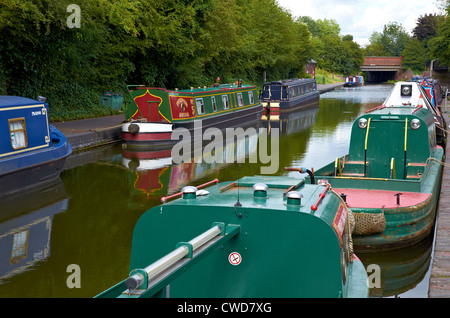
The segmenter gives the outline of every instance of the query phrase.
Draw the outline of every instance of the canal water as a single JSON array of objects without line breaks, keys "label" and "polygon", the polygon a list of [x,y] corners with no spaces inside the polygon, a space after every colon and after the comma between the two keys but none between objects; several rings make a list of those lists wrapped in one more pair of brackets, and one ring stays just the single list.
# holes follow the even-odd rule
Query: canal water
[{"label": "canal water", "polygon": [[[268,162],[251,163],[248,157],[243,163],[209,163],[205,154],[193,163],[173,164],[169,151],[142,151],[138,153],[123,148],[121,143],[71,155],[59,180],[49,186],[1,201],[0,226],[0,297],[56,297],[61,298],[92,297],[127,277],[129,268],[130,250],[134,226],[142,214],[149,209],[159,204],[161,197],[179,192],[183,186],[201,184],[217,178],[220,182],[234,180],[247,175],[261,174],[261,168],[270,166]],[[264,116],[257,126],[266,128],[273,135],[274,128],[279,128],[279,156],[270,156],[271,162],[278,163],[277,175],[289,175],[300,177],[299,172],[285,172],[282,167],[302,167],[317,169],[347,153],[352,122],[364,111],[380,105],[392,89],[392,85],[367,85],[359,88],[341,88],[321,95],[320,102],[309,109],[293,114],[268,118]],[[358,255],[365,265],[376,264],[382,269],[380,286],[371,290],[371,297],[427,297],[433,237],[416,246],[393,253],[382,253]],[[255,151],[258,140],[248,138],[245,142],[232,146],[224,144],[224,157],[234,148],[235,156],[241,154],[239,148],[249,157]],[[74,274],[79,273],[79,281]]]}]

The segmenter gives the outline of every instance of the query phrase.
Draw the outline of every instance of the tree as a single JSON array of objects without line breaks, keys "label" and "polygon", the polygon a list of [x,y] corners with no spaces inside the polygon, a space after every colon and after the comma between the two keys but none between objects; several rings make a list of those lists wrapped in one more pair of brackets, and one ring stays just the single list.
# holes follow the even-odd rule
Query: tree
[{"label": "tree", "polygon": [[427,42],[431,38],[435,37],[437,33],[437,29],[440,22],[443,18],[442,16],[434,14],[428,14],[430,15],[425,14],[424,16],[420,16],[417,20],[416,26],[413,30],[413,37],[423,42],[423,41]]},{"label": "tree", "polygon": [[439,59],[440,63],[446,65],[450,65],[450,17],[449,19],[450,12],[450,5],[448,5],[446,10],[447,14],[444,20],[438,28],[437,36],[431,39],[428,44],[433,58]]},{"label": "tree", "polygon": [[382,34],[378,32],[374,31],[371,35],[369,39],[369,44],[365,47],[364,51],[366,56],[385,56],[389,54],[384,50],[383,45],[381,40]]},{"label": "tree", "polygon": [[340,27],[335,20],[324,19],[314,20],[308,16],[298,17],[297,21],[305,24],[308,28],[312,35],[311,46],[311,52],[313,59],[317,61],[318,65],[325,70],[335,73],[339,73],[347,75],[359,72],[359,67],[363,61],[363,51],[359,45],[353,41],[353,35],[340,36]]},{"label": "tree", "polygon": [[383,32],[381,36],[381,43],[385,52],[390,56],[400,56],[404,49],[410,37],[406,31],[403,26],[400,25],[395,22],[391,22],[384,26]]},{"label": "tree", "polygon": [[421,73],[426,69],[427,56],[425,47],[422,42],[415,38],[409,40],[404,49],[402,53],[403,59],[403,67],[408,68],[416,74]]}]

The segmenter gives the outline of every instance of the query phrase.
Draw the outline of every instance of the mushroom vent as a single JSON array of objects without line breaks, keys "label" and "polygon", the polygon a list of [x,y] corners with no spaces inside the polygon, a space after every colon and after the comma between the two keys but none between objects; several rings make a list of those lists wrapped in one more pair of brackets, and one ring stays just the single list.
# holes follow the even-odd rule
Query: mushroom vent
[{"label": "mushroom vent", "polygon": [[286,194],[287,199],[287,204],[290,205],[295,205],[300,206],[301,204],[301,200],[303,197],[303,196],[300,192],[296,191],[291,191]]},{"label": "mushroom vent", "polygon": [[268,187],[266,184],[261,183],[257,183],[253,185],[254,197],[260,198],[264,198],[267,197],[267,193]]}]

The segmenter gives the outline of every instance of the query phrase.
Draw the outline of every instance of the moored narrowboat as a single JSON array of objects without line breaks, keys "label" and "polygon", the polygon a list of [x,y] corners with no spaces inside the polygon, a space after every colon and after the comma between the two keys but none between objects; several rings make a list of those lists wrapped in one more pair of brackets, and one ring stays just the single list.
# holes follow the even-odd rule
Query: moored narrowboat
[{"label": "moored narrowboat", "polygon": [[368,297],[367,273],[361,261],[353,254],[351,234],[353,222],[348,209],[341,197],[325,185],[307,184],[303,178],[264,176],[242,177],[234,182],[218,183],[217,179],[196,187],[190,186],[183,188],[181,192],[161,199],[165,204],[151,209],[141,216],[134,229],[129,274],[123,281],[96,296],[100,298],[115,297],[127,298],[150,297],[194,298],[199,297],[217,298],[264,297]]},{"label": "moored narrowboat", "polygon": [[438,79],[430,78],[431,77],[426,77],[420,82],[422,87],[425,91],[432,105],[436,108],[438,108],[442,101],[443,97],[443,92]]},{"label": "moored narrowboat", "polygon": [[[339,158],[314,173],[314,179],[329,183],[332,188],[343,196],[355,217],[356,223],[353,240],[356,251],[379,251],[398,248],[415,244],[427,237],[433,228],[440,189],[442,174],[443,147],[437,145],[435,120],[429,109],[421,105],[415,106],[410,103],[403,103],[396,105],[383,105],[368,111],[354,122],[352,129],[348,155]],[[416,83],[408,82],[408,89],[417,89]],[[394,90],[392,94],[402,92]]]},{"label": "moored narrowboat", "polygon": [[317,89],[316,79],[288,79],[290,80],[285,80],[269,82],[264,84],[259,96],[259,98],[265,110],[272,115],[275,115],[287,111],[294,111],[303,108],[307,108],[318,103],[319,97],[319,93]]},{"label": "moored narrowboat", "polygon": [[43,97],[36,100],[14,96],[0,96],[0,142],[0,198],[50,182],[58,178],[63,168],[65,160],[72,153],[72,148],[63,134],[53,126],[48,123],[48,105]]},{"label": "moored narrowboat", "polygon": [[443,146],[446,139],[446,131],[442,115],[437,104],[435,103],[436,99],[430,99],[436,94],[431,84],[428,88],[427,80],[420,83],[416,82],[397,82],[390,94],[382,104],[384,106],[391,106],[408,105],[411,107],[424,107],[429,110],[432,114],[435,122],[436,132],[437,144]]},{"label": "moored narrowboat", "polygon": [[364,84],[364,80],[363,76],[347,76],[345,79],[344,87],[356,87],[361,86]]},{"label": "moored narrowboat", "polygon": [[262,114],[262,108],[257,98],[256,86],[250,85],[244,85],[239,81],[233,84],[216,84],[211,87],[195,88],[183,90],[172,90],[139,86],[129,86],[129,100],[126,105],[125,114],[127,122],[122,125],[122,138],[126,146],[169,146],[178,140],[172,140],[172,132],[178,128],[186,128],[192,134],[196,128],[195,121],[201,121],[202,131],[213,126],[222,130],[226,128],[258,121]]}]

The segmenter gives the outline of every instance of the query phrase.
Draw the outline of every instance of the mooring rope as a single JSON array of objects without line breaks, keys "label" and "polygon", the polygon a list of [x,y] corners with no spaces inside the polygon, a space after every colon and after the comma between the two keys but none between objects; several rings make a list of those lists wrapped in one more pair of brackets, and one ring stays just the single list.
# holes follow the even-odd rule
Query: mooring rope
[{"label": "mooring rope", "polygon": [[450,167],[450,164],[448,164],[444,162],[443,162],[431,157],[429,157],[426,162],[427,165],[428,161],[434,161],[441,165],[446,167]]}]

